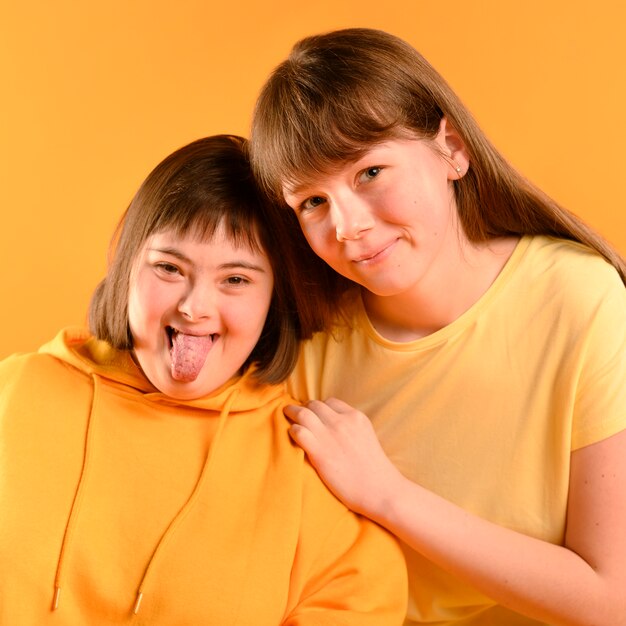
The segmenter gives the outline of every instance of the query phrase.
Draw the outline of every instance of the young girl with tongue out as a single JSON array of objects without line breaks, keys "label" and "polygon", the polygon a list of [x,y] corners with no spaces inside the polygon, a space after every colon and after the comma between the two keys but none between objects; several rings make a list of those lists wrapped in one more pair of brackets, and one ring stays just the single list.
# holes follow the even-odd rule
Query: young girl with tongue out
[{"label": "young girl with tongue out", "polygon": [[262,199],[251,177],[245,140],[232,136],[215,136],[186,145],[159,164],[143,183],[119,225],[109,272],[94,294],[90,314],[91,332],[67,328],[37,353],[13,356],[0,363],[0,623],[15,626],[120,624],[246,626],[384,626],[402,623],[406,601],[406,575],[403,557],[394,539],[377,525],[348,511],[326,488],[289,437],[283,410],[291,401],[280,384],[295,364],[299,340],[320,326],[320,311],[296,261],[307,252],[293,249],[271,207]]}]

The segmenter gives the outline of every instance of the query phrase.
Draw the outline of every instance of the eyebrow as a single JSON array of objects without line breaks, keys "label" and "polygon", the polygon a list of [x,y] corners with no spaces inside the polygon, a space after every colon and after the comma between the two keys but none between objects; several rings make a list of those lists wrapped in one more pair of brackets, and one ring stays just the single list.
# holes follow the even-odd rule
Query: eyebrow
[{"label": "eyebrow", "polygon": [[[243,260],[235,260],[218,265],[219,269],[234,269],[241,268],[259,272],[265,273],[265,269],[259,265]],[[177,249],[169,247],[162,248],[149,248],[149,251],[162,253],[170,255],[190,265],[194,265],[192,260]]]},{"label": "eyebrow", "polygon": [[243,260],[234,261],[222,264],[218,267],[221,269],[233,269],[242,268],[260,272],[265,273],[265,271],[262,267],[252,263]]},{"label": "eyebrow", "polygon": [[170,247],[164,247],[162,248],[149,248],[148,251],[161,253],[170,255],[175,257],[182,261],[187,263],[192,264],[192,260],[178,250],[174,248]]},{"label": "eyebrow", "polygon": [[[283,190],[283,194],[287,194],[295,196],[308,193],[316,186],[315,177],[308,179],[306,177],[292,183],[286,183],[282,186]],[[372,145],[357,157],[338,161],[337,168],[340,169],[348,166],[359,165],[361,161],[366,162],[371,152],[376,149],[382,146],[386,142],[380,142]],[[332,174],[335,168],[331,167],[325,172],[320,172],[321,176]]]}]

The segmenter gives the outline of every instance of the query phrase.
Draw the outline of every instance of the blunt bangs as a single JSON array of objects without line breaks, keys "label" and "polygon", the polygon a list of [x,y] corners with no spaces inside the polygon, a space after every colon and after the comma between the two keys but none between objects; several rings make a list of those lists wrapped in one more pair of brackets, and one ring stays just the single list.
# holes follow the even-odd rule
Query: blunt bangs
[{"label": "blunt bangs", "polygon": [[434,71],[416,51],[400,40],[381,32],[361,29],[349,29],[307,38],[295,45],[289,58],[277,67],[260,93],[253,118],[251,140],[252,163],[256,174],[266,189],[281,198],[283,187],[293,187],[309,181],[320,174],[327,174],[340,164],[355,160],[377,143],[411,134],[418,137],[429,138],[436,136],[443,113],[427,83]]},{"label": "blunt bangs", "polygon": [[223,227],[228,238],[238,247],[246,247],[254,251],[263,251],[259,241],[260,222],[256,204],[252,202],[248,204],[244,203],[237,204],[225,202],[218,198],[195,198],[190,202],[188,196],[183,196],[180,206],[175,201],[167,204],[160,213],[147,234],[148,237],[159,232],[172,231],[176,236],[181,238],[190,237],[201,242],[210,242],[218,230]]},{"label": "blunt bangs", "polygon": [[243,245],[258,250],[259,206],[261,201],[254,183],[247,159],[247,147],[244,141],[232,136],[219,136],[197,141],[170,155],[153,172],[139,190],[132,204],[134,208],[125,225],[136,253],[148,237],[156,233],[171,230],[179,237],[191,236],[202,241],[210,241],[218,229],[223,226],[228,236],[238,245]]},{"label": "blunt bangs", "polygon": [[[397,135],[403,118],[388,106],[381,107],[368,90],[353,96],[344,89],[334,94],[329,92],[333,85],[326,85],[323,93],[315,94],[303,84],[298,68],[289,66],[278,69],[258,101],[251,139],[252,160],[256,175],[267,191],[281,198],[283,186],[295,186],[319,175],[329,173],[340,164],[358,159],[372,146]],[[277,89],[273,92],[274,81]]]}]

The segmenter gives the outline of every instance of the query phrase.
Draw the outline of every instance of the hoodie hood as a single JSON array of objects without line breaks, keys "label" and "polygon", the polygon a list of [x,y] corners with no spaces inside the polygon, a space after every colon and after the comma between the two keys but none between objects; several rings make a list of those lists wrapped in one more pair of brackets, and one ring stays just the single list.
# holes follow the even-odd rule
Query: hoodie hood
[{"label": "hoodie hood", "polygon": [[250,367],[243,375],[236,375],[210,394],[194,400],[181,400],[170,397],[156,390],[132,358],[131,352],[113,348],[109,343],[97,339],[86,330],[81,328],[66,328],[58,333],[54,339],[41,347],[39,352],[52,355],[89,376],[95,376],[108,381],[132,388],[143,394],[145,400],[176,406],[184,406],[208,410],[221,411],[226,400],[232,396],[234,387],[240,389],[230,407],[230,413],[253,410],[270,402],[284,393],[283,385],[268,385],[259,383],[253,376],[254,366]]}]

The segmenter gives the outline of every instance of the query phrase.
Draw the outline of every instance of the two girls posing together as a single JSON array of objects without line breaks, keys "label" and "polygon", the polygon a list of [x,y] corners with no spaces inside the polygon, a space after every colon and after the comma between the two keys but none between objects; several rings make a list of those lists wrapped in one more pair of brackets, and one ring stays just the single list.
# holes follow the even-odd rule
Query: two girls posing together
[{"label": "two girls posing together", "polygon": [[[491,145],[461,102],[431,66],[408,44],[379,30],[351,29],[303,39],[266,82],[255,109],[250,146],[252,167],[264,194],[252,179],[243,140],[221,137],[196,142],[167,158],[147,179],[125,215],[108,275],[93,297],[90,333],[66,331],[35,355],[12,357],[0,365],[2,456],[0,496],[9,507],[0,527],[1,554],[14,557],[1,591],[0,616],[14,623],[382,624],[527,625],[536,624],[626,624],[626,265],[615,249],[517,173]],[[335,497],[330,494],[302,458],[301,447]],[[286,379],[294,403],[280,385]]]}]

